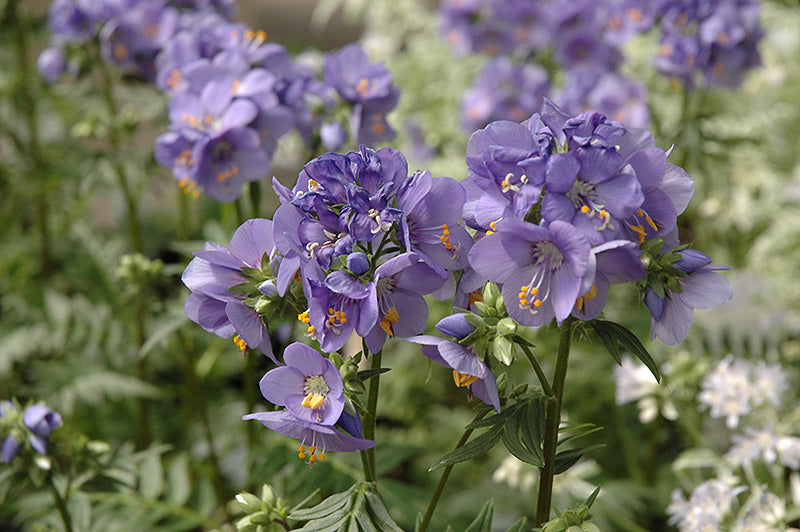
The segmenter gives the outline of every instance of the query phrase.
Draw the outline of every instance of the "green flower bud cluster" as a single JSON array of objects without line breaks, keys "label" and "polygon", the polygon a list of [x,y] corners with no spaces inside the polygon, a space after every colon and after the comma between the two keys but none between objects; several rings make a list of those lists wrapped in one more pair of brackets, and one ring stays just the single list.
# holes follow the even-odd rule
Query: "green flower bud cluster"
[{"label": "green flower bud cluster", "polygon": [[501,294],[496,284],[488,282],[483,289],[483,300],[475,302],[474,306],[480,314],[465,313],[464,317],[476,330],[457,342],[462,345],[472,345],[478,357],[483,360],[489,355],[508,367],[514,361],[514,350],[513,337],[517,334],[518,324],[508,316]]},{"label": "green flower bud cluster", "polygon": [[650,287],[660,298],[667,298],[666,290],[668,289],[675,293],[684,291],[678,279],[687,275],[686,273],[672,265],[682,258],[679,251],[687,248],[686,244],[679,246],[665,253],[660,253],[664,241],[660,238],[654,238],[645,241],[640,247],[642,251],[641,259],[647,272],[645,278],[636,284],[643,294]]},{"label": "green flower bud cluster", "polygon": [[238,505],[247,515],[236,522],[236,529],[241,532],[270,532],[274,530],[285,530],[280,523],[285,523],[290,510],[286,503],[281,499],[276,497],[270,485],[264,483],[260,497],[247,492],[242,492],[235,496],[235,500]]},{"label": "green flower bud cluster", "polygon": [[354,356],[343,359],[339,353],[334,352],[329,355],[329,358],[339,370],[343,381],[345,392],[349,394],[360,394],[365,392],[366,388],[362,379],[358,374],[359,370],[358,365],[361,360],[361,353]]},{"label": "green flower bud cluster", "polygon": [[164,263],[159,259],[150,259],[139,253],[135,253],[122,256],[118,265],[115,271],[115,276],[117,280],[124,284],[124,291],[130,295],[134,295],[142,292],[148,287],[152,286],[157,279],[161,276],[164,270]]},{"label": "green flower bud cluster", "polygon": [[555,519],[549,521],[542,526],[541,532],[601,532],[598,526],[588,521],[591,517],[589,513],[589,507],[585,505],[581,505],[576,508],[566,510]]}]

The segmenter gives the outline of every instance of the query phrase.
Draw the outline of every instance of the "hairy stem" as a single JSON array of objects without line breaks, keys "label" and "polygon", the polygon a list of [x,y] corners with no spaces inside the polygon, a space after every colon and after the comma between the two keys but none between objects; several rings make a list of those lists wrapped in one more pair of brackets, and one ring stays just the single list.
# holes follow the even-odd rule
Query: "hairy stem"
[{"label": "hairy stem", "polygon": [[552,384],[552,394],[548,396],[546,411],[546,420],[543,446],[544,464],[541,470],[537,507],[536,526],[540,526],[549,520],[552,497],[553,482],[555,474],[555,461],[564,385],[566,377],[569,354],[574,326],[574,317],[568,316],[562,325],[556,364]]},{"label": "hairy stem", "polygon": [[[363,435],[365,439],[374,441],[375,437],[376,419],[377,417],[376,412],[379,388],[379,383],[380,375],[376,375],[370,378],[369,383],[367,405],[367,410],[364,414],[363,419]],[[377,472],[375,454],[375,447],[361,451],[362,455],[362,465],[364,469],[364,477],[367,482],[377,482]],[[382,352],[382,350],[371,354],[370,369],[380,369]],[[363,353],[366,357],[369,351],[362,338]]]},{"label": "hairy stem", "polygon": [[[427,509],[419,528],[417,532],[425,532],[428,526],[452,470],[455,464],[449,464],[444,469],[430,501]],[[466,429],[455,447],[455,450],[465,445],[467,441],[474,429]],[[476,415],[472,422],[475,423],[484,417],[491,410],[483,410]]]},{"label": "hairy stem", "polygon": [[66,503],[67,493],[62,497],[55,485],[53,481],[52,474],[48,474],[48,484],[58,511],[64,526],[65,532],[72,532],[73,530],[72,523]]}]

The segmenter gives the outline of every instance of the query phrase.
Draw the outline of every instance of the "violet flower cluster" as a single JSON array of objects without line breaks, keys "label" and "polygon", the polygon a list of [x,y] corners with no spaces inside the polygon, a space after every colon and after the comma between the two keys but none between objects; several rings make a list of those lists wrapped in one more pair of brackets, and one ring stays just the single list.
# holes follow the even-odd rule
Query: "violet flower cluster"
[{"label": "violet flower cluster", "polygon": [[169,131],[157,139],[154,156],[160,165],[170,168],[183,191],[196,197],[203,193],[220,202],[231,202],[240,195],[244,183],[268,177],[278,139],[294,129],[314,151],[319,144],[336,150],[350,138],[369,145],[395,137],[386,117],[399,100],[399,91],[394,85],[391,73],[380,63],[371,63],[360,46],[353,44],[324,57],[321,79],[318,70],[295,61],[282,45],[267,41],[266,33],[230,20],[235,4],[232,0],[205,0],[201,2],[169,2],[165,0],[58,0],[51,5],[49,25],[54,45],[39,58],[39,69],[44,78],[53,82],[66,69],[68,51],[97,39],[104,59],[123,73],[145,78],[169,95]]},{"label": "violet flower cluster", "polygon": [[27,440],[33,450],[40,454],[46,454],[48,440],[53,430],[62,425],[62,419],[59,413],[41,404],[34,404],[22,409],[16,404],[9,401],[0,401],[0,438],[2,442],[0,446],[0,457],[3,463],[10,463],[18,454]]},{"label": "violet flower cluster", "polygon": [[[520,115],[529,115],[536,110],[543,96],[551,96],[567,111],[575,114],[592,109],[632,127],[644,127],[648,119],[645,86],[623,75],[619,69],[623,59],[622,45],[632,37],[656,27],[660,30],[660,49],[653,62],[659,72],[678,81],[688,89],[695,85],[700,71],[707,85],[737,87],[747,70],[760,63],[756,46],[762,34],[758,21],[759,5],[755,0],[717,0],[710,2],[691,0],[606,1],[534,2],[519,0],[441,0],[442,32],[458,54],[479,53],[491,57],[463,99],[463,120],[467,129],[472,130],[498,119],[521,120]],[[563,70],[563,85],[550,91],[548,75],[539,65]]]},{"label": "violet flower cluster", "polygon": [[630,129],[594,111],[571,117],[547,99],[539,112],[523,123],[497,121],[471,135],[467,153],[469,176],[463,183],[468,195],[463,218],[482,236],[469,252],[469,265],[481,278],[500,284],[509,315],[524,326],[542,326],[554,319],[560,324],[569,314],[586,321],[601,315],[611,283],[638,282],[646,294],[645,301],[651,313],[651,337],[675,345],[687,335],[694,308],[713,308],[733,297],[729,282],[716,272],[724,267],[710,266],[711,259],[702,253],[679,245],[676,221],[693,194],[693,180],[684,170],[666,161],[668,154],[657,146],[648,130]]}]

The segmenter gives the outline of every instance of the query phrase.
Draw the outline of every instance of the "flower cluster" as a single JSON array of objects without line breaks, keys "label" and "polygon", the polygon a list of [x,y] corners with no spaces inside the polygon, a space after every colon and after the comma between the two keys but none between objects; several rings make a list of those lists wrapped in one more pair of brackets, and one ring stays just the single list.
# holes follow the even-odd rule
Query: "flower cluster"
[{"label": "flower cluster", "polygon": [[443,32],[457,53],[481,53],[491,57],[463,100],[464,123],[472,129],[498,119],[518,120],[517,113],[530,114],[538,107],[541,93],[548,91],[547,74],[536,65],[554,65],[563,70],[563,84],[549,94],[569,112],[578,113],[592,108],[632,127],[644,127],[648,118],[645,87],[619,72],[623,58],[622,45],[633,36],[658,26],[661,34],[659,52],[654,61],[657,70],[691,89],[701,71],[707,84],[737,87],[746,71],[759,63],[756,46],[762,34],[758,20],[759,4],[754,0],[716,0],[710,3],[694,0],[613,1],[531,2],[520,0],[478,0],[467,2],[459,0],[442,0],[440,4]]},{"label": "flower cluster", "polygon": [[[458,53],[482,53],[491,57],[477,78],[472,89],[465,94],[462,104],[463,121],[469,130],[481,127],[492,120],[510,119],[519,121],[537,110],[543,96],[548,95],[559,101],[564,109],[576,113],[589,109],[596,110],[634,127],[644,127],[648,118],[644,87],[618,72],[623,57],[620,47],[623,40],[623,18],[618,16],[619,2],[532,2],[512,0],[500,1],[481,0],[470,2],[442,0],[440,7],[444,35]],[[550,65],[554,62],[564,71],[563,85],[550,93],[548,74],[538,65]],[[644,23],[637,25],[638,31],[646,31]]]},{"label": "flower cluster", "polygon": [[[652,374],[644,365],[636,364],[628,354],[622,358],[621,364],[613,369],[616,387],[615,399],[616,405],[621,405],[636,402],[639,410],[639,420],[643,423],[648,423],[654,420],[660,413],[665,419],[674,420],[678,418],[678,412],[675,405],[669,396],[669,391],[658,383]],[[666,368],[662,368],[662,372],[666,375]]]},{"label": "flower cluster", "polygon": [[154,80],[157,72],[156,57],[175,35],[206,17],[212,17],[227,21],[233,16],[234,6],[232,0],[204,0],[196,2],[169,2],[165,0],[55,0],[50,6],[48,22],[52,45],[41,54],[38,63],[39,71],[47,81],[55,81],[67,68],[67,51],[84,45],[97,39],[104,60],[114,65],[124,73]]},{"label": "flower cluster", "polygon": [[321,143],[334,150],[350,137],[368,145],[393,138],[394,132],[385,118],[400,98],[390,73],[382,64],[371,63],[360,46],[353,44],[324,57],[321,80],[316,69],[294,60],[283,46],[267,41],[266,33],[229,20],[234,4],[231,0],[173,4],[163,0],[138,0],[90,2],[62,0],[51,5],[50,27],[55,45],[40,56],[39,67],[44,78],[53,81],[65,70],[67,44],[78,45],[97,39],[104,59],[122,72],[150,80],[169,96],[170,129],[156,140],[155,157],[160,165],[170,168],[183,191],[196,197],[202,192],[220,202],[231,202],[241,194],[243,184],[267,177],[278,139],[294,128],[311,147]]},{"label": "flower cluster", "polygon": [[711,259],[702,253],[679,246],[676,225],[677,215],[685,209],[693,193],[693,183],[687,172],[667,162],[667,152],[657,147],[647,130],[629,129],[595,111],[571,117],[547,100],[540,111],[522,124],[508,121],[497,121],[471,135],[467,153],[469,176],[464,183],[468,199],[463,216],[468,224],[485,236],[476,242],[469,255],[470,266],[482,277],[502,285],[503,296],[509,315],[522,325],[542,326],[555,319],[560,323],[570,314],[585,321],[597,317],[605,305],[610,284],[639,281],[643,287],[652,317],[651,336],[673,345],[686,337],[694,309],[719,306],[732,296],[729,282],[715,272],[721,267],[709,266]]},{"label": "flower cluster", "polygon": [[390,147],[375,151],[363,146],[359,152],[325,154],[305,166],[292,190],[274,182],[282,204],[275,214],[275,240],[278,252],[284,257],[283,265],[300,274],[309,307],[299,318],[308,325],[308,335],[318,341],[323,352],[340,350],[354,329],[372,352],[379,351],[389,336],[407,337],[421,333],[427,324],[427,305],[422,296],[435,292],[445,283],[448,271],[465,268],[472,238],[459,222],[465,194],[459,182],[447,177],[432,178],[429,171],[417,172],[410,176],[404,155]]},{"label": "flower cluster", "polygon": [[30,444],[31,448],[39,454],[45,454],[47,449],[47,441],[52,431],[62,425],[62,419],[59,413],[41,404],[34,404],[22,409],[16,404],[9,401],[1,401],[0,406],[0,438],[2,442],[0,446],[0,457],[3,463],[10,463],[18,454],[27,440]]},{"label": "flower cluster", "polygon": [[661,8],[660,27],[661,33],[659,51],[654,63],[659,72],[678,80],[687,87],[691,87],[702,78],[708,86],[724,86],[734,88],[741,83],[744,73],[760,63],[757,45],[763,34],[759,22],[760,4],[754,0],[717,0],[711,1],[683,0],[678,2],[665,2]]}]

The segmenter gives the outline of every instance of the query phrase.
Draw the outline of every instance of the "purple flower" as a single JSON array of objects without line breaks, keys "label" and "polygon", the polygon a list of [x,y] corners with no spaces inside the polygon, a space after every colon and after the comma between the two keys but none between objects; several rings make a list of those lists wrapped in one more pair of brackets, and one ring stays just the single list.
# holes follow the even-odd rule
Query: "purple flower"
[{"label": "purple flower", "polygon": [[560,220],[572,224],[593,244],[600,244],[618,237],[623,228],[622,221],[632,216],[641,205],[644,199],[639,182],[634,174],[627,171],[623,157],[613,148],[586,146],[567,153],[554,155],[548,162],[545,186],[547,193],[542,202],[542,218],[549,222]]},{"label": "purple flower", "polygon": [[[466,160],[469,172],[468,181],[475,185],[473,194],[468,193],[469,208],[465,207],[465,219],[470,218],[481,228],[488,229],[492,222],[505,217],[522,218],[539,199],[545,178],[545,170],[552,146],[552,136],[548,134],[534,134],[524,125],[509,121],[497,121],[472,134],[468,143]],[[531,118],[531,123],[537,123],[538,116]]]},{"label": "purple flower", "polygon": [[418,255],[414,253],[405,253],[389,260],[376,269],[374,279],[378,308],[377,323],[365,337],[366,343],[371,352],[376,352],[382,348],[387,336],[408,337],[423,332],[427,324],[428,308],[423,296],[439,289],[445,283],[445,278],[441,276]]},{"label": "purple flower", "polygon": [[462,185],[450,177],[432,178],[428,170],[415,173],[397,193],[397,206],[403,213],[399,229],[403,244],[407,250],[419,253],[444,277],[444,271],[463,269],[468,266],[467,255],[472,245],[472,237],[459,222],[466,197]]},{"label": "purple flower", "polygon": [[605,306],[607,300],[610,284],[632,282],[644,278],[646,271],[639,257],[641,252],[634,242],[626,240],[614,240],[592,248],[592,259],[595,263],[595,267],[587,269],[589,273],[594,272],[589,289],[577,299],[573,315],[583,320],[590,320],[598,317]]},{"label": "purple flower", "polygon": [[44,80],[50,83],[55,82],[62,74],[66,69],[66,57],[63,49],[59,47],[49,47],[40,54],[37,60],[37,69]]},{"label": "purple flower", "polygon": [[195,257],[183,272],[182,281],[192,292],[185,303],[185,311],[188,317],[208,331],[225,338],[231,337],[235,332],[238,336],[234,340],[243,351],[249,346],[260,351],[277,363],[272,351],[269,335],[261,316],[243,301],[244,294],[233,293],[228,289],[248,281],[242,269],[249,268],[263,272],[264,257],[270,257],[274,249],[272,234],[272,221],[264,219],[253,219],[247,221],[236,230],[227,248],[215,243],[207,242],[203,251],[195,252]]},{"label": "purple flower", "polygon": [[353,330],[361,337],[365,337],[378,321],[378,307],[375,284],[371,282],[365,286],[362,282],[343,271],[335,271],[326,276],[321,271],[315,262],[310,262],[303,268],[304,288],[309,305],[307,317],[310,326],[309,331],[320,343],[320,350],[330,353],[343,347]]},{"label": "purple flower", "polygon": [[441,319],[435,326],[442,334],[453,337],[459,340],[464,338],[473,332],[475,328],[466,318],[464,313],[456,313]]},{"label": "purple flower", "polygon": [[555,317],[559,324],[571,313],[578,297],[582,295],[583,279],[592,263],[590,244],[575,227],[565,222],[555,221],[545,227],[518,220],[507,219],[497,222],[496,231],[476,242],[469,255],[470,265],[480,274],[490,280],[503,284],[502,294],[510,316],[523,325],[541,326],[546,324]]},{"label": "purple flower", "polygon": [[667,345],[674,345],[682,341],[687,335],[692,322],[694,309],[709,309],[719,307],[729,300],[733,294],[729,281],[717,272],[731,269],[727,266],[712,266],[710,257],[696,250],[687,249],[678,252],[682,258],[672,265],[688,275],[677,278],[683,291],[666,290],[666,298],[659,297],[652,289],[648,289],[645,296],[645,302],[651,314],[651,324],[650,339],[658,338]]},{"label": "purple flower", "polygon": [[[275,411],[273,412],[259,412],[242,416],[243,420],[255,419],[271,430],[293,438],[299,439],[301,443],[298,449],[300,459],[306,459],[313,464],[317,459],[323,460],[325,456],[325,451],[350,452],[371,448],[375,446],[375,441],[358,438],[339,431],[330,426],[305,421],[296,417],[289,411]],[[317,454],[318,449],[321,453]]]},{"label": "purple flower", "polygon": [[52,431],[62,425],[62,419],[59,413],[41,404],[37,404],[27,407],[23,413],[23,421],[26,427],[31,431],[30,440],[32,446],[39,454],[46,454],[47,441]]},{"label": "purple flower", "polygon": [[463,123],[468,131],[473,131],[484,126],[494,120],[509,120],[520,122],[527,118],[540,107],[542,99],[549,91],[549,82],[547,72],[537,65],[525,64],[516,66],[505,55],[490,60],[476,77],[471,88],[462,97],[462,111]]},{"label": "purple flower", "polygon": [[355,103],[359,103],[378,98],[384,98],[397,89],[393,87],[393,80],[391,74],[382,63],[371,63],[363,49],[357,44],[349,44],[337,52],[327,54],[324,59],[323,72],[325,81],[336,89],[343,99]]},{"label": "purple flower", "polygon": [[343,382],[340,373],[333,363],[308,346],[295,342],[285,349],[283,358],[286,365],[269,371],[259,383],[263,396],[273,404],[284,406],[296,417],[301,420],[322,425],[334,425],[342,413],[344,406]]},{"label": "purple flower", "polygon": [[453,378],[457,387],[467,387],[469,391],[487,404],[493,406],[499,413],[500,409],[500,401],[495,378],[488,366],[478,358],[471,346],[462,346],[454,342],[433,336],[423,335],[405,339],[411,342],[421,344],[423,354],[438,364],[453,370]]},{"label": "purple flower", "polygon": [[1,453],[3,463],[10,463],[17,455],[21,447],[21,443],[16,441],[13,436],[7,436],[3,441],[0,450],[0,455]]},{"label": "purple flower", "polygon": [[259,135],[255,130],[248,128],[234,128],[206,139],[196,144],[193,151],[194,169],[194,178],[208,196],[217,201],[224,203],[230,203],[240,196],[243,182],[255,181],[267,175],[270,168],[270,159],[262,148]]}]

